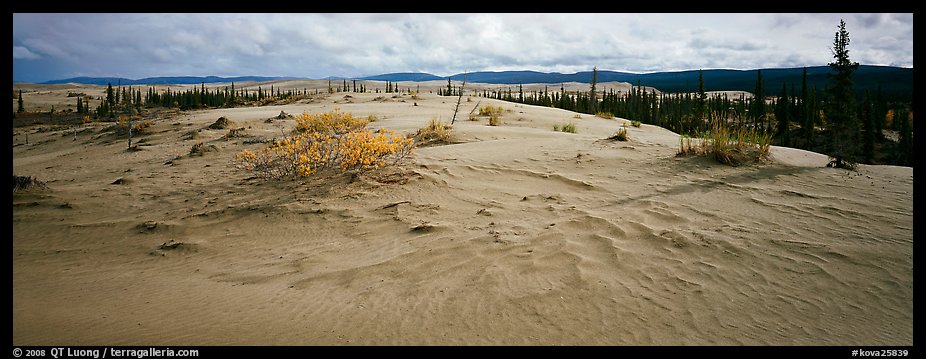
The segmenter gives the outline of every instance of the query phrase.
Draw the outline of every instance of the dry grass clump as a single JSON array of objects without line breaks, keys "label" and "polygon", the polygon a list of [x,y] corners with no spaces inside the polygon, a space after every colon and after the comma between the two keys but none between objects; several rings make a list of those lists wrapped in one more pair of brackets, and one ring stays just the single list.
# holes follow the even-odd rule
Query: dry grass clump
[{"label": "dry grass clump", "polygon": [[152,120],[144,120],[136,119],[132,121],[128,118],[124,116],[120,116],[118,119],[116,124],[105,129],[104,131],[111,131],[118,136],[124,136],[128,134],[129,128],[131,125],[133,135],[140,135],[145,133],[145,130],[153,125]]},{"label": "dry grass clump", "polygon": [[501,115],[504,110],[501,106],[497,106],[485,105],[487,106],[482,106],[479,110],[479,115],[482,116],[490,116],[494,114],[497,115]]},{"label": "dry grass clump", "polygon": [[608,119],[613,119],[613,114],[609,112],[604,112],[600,111],[596,113],[596,116],[601,118]]},{"label": "dry grass clump", "polygon": [[18,176],[14,174],[13,177],[13,186],[12,191],[15,192],[23,190],[28,190],[34,188],[48,188],[45,182],[40,181],[36,178],[29,176]]},{"label": "dry grass clump", "polygon": [[576,133],[577,129],[575,123],[569,122],[570,123],[562,124],[554,124],[554,131],[558,131],[572,133]]},{"label": "dry grass clump", "polygon": [[[497,126],[501,124],[501,120],[500,117],[505,110],[505,109],[500,106],[495,106],[487,105],[479,108],[479,116],[489,116],[488,125],[493,126]],[[476,120],[474,116],[470,114],[470,119],[474,121]]]},{"label": "dry grass clump", "polygon": [[702,134],[700,139],[693,144],[690,138],[686,136],[680,137],[680,147],[678,155],[686,155],[693,154],[712,157],[719,162],[727,165],[736,166],[762,160],[768,156],[771,139],[771,135],[752,129],[741,128],[737,130],[728,129],[722,121],[716,121],[712,126],[711,131]]},{"label": "dry grass clump", "polygon": [[332,112],[316,115],[303,114],[297,117],[298,129],[293,137],[276,141],[270,146],[261,148],[254,152],[247,150],[240,152],[236,157],[237,166],[242,169],[255,172],[260,177],[277,179],[287,177],[308,176],[318,173],[326,172],[369,171],[396,164],[406,158],[413,152],[414,140],[382,129],[376,132],[362,128],[367,124],[366,120],[356,118],[349,113],[343,113],[336,109]]},{"label": "dry grass clump", "polygon": [[501,124],[501,121],[499,115],[495,113],[494,113],[489,116],[488,125],[493,126],[497,126]]},{"label": "dry grass clump", "polygon": [[581,115],[577,113],[578,114],[576,114],[572,117],[576,119],[581,119],[582,117]]},{"label": "dry grass clump", "polygon": [[642,123],[640,121],[634,120],[632,122],[631,120],[631,125],[638,128],[641,127]]},{"label": "dry grass clump", "polygon": [[623,141],[627,141],[628,139],[628,135],[627,128],[622,126],[623,127],[619,128],[615,134],[608,138],[610,140]]},{"label": "dry grass clump", "polygon": [[413,136],[420,145],[428,145],[442,143],[448,143],[452,142],[452,126],[435,118],[432,118],[426,127],[419,129],[414,136]]}]

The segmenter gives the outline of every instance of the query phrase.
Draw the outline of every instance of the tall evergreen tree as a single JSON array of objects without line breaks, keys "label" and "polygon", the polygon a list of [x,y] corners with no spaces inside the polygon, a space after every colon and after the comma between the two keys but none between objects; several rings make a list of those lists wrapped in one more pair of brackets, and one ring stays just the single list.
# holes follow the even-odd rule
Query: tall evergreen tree
[{"label": "tall evergreen tree", "polygon": [[810,103],[809,102],[809,96],[807,84],[807,68],[804,66],[802,76],[802,83],[800,105],[800,120],[805,148],[809,148],[812,146],[814,127],[814,121]]},{"label": "tall evergreen tree", "polygon": [[870,164],[874,155],[875,132],[874,107],[869,91],[866,90],[858,112],[862,123],[862,130],[861,134],[862,138],[862,146],[861,159]]},{"label": "tall evergreen tree", "polygon": [[912,138],[912,131],[908,116],[908,112],[906,110],[895,112],[894,123],[899,122],[900,136],[896,154],[897,162],[904,165],[908,165],[912,164],[913,147]]},{"label": "tall evergreen tree", "polygon": [[764,87],[761,70],[758,70],[753,102],[753,114],[754,124],[756,128],[764,126],[764,122],[766,110],[765,103]]},{"label": "tall evergreen tree", "polygon": [[876,139],[883,140],[883,130],[886,124],[886,105],[884,97],[882,91],[882,87],[879,82],[873,110],[874,119],[874,127]]},{"label": "tall evergreen tree", "polygon": [[707,96],[704,87],[704,83],[702,70],[699,69],[699,80],[698,91],[697,95],[695,99],[694,108],[694,119],[698,128],[703,124],[706,117],[707,107]]},{"label": "tall evergreen tree", "polygon": [[845,27],[845,21],[841,20],[835,35],[832,51],[835,61],[828,64],[833,71],[830,75],[831,84],[828,89],[829,98],[826,116],[830,125],[831,143],[828,153],[832,159],[830,165],[840,168],[855,168],[858,128],[852,78],[853,73],[860,65],[850,61],[848,46],[850,42],[849,34]]},{"label": "tall evergreen tree", "polygon": [[114,109],[116,102],[115,95],[113,88],[109,82],[108,84],[106,94],[106,106],[105,111],[107,115],[111,118],[115,118]]},{"label": "tall evergreen tree", "polygon": [[782,146],[790,146],[789,125],[790,115],[791,111],[790,106],[790,101],[788,97],[786,84],[783,84],[781,95],[776,104],[776,111],[775,115],[778,123],[777,130],[777,135]]},{"label": "tall evergreen tree", "polygon": [[18,113],[22,113],[25,111],[24,108],[24,104],[22,96],[22,91],[21,89],[19,90],[18,103],[17,111]]},{"label": "tall evergreen tree", "polygon": [[597,96],[596,92],[597,78],[597,65],[593,69],[591,87],[589,94],[589,103],[588,108],[590,113],[594,114],[597,113]]}]

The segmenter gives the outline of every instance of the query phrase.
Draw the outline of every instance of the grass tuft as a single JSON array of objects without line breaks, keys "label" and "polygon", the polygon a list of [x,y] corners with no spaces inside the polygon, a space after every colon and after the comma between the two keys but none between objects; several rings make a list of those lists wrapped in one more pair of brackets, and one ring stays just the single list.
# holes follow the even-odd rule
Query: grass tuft
[{"label": "grass tuft", "polygon": [[577,129],[575,123],[569,122],[570,123],[562,124],[554,124],[554,131],[561,132],[576,133]]},{"label": "grass tuft", "polygon": [[623,141],[627,141],[628,139],[628,133],[626,127],[621,127],[615,134],[608,138],[610,140]]},{"label": "grass tuft", "polygon": [[701,134],[699,139],[693,140],[687,136],[681,136],[678,155],[683,156],[692,154],[711,157],[720,163],[732,166],[737,166],[761,160],[768,157],[771,135],[766,133],[762,133],[754,129],[741,128],[737,130],[730,129],[721,121],[717,121],[712,126],[711,131]]},{"label": "grass tuft", "polygon": [[426,145],[440,143],[450,143],[452,140],[452,126],[436,118],[431,118],[427,126],[418,130],[414,137],[418,143]]}]

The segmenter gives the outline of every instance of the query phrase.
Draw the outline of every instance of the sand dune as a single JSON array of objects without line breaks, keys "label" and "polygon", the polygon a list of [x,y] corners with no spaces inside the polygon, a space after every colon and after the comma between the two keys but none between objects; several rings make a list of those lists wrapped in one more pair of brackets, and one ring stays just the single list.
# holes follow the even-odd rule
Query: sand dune
[{"label": "sand dune", "polygon": [[[508,108],[499,126],[457,118],[455,144],[422,148],[403,166],[380,173],[289,181],[263,181],[232,166],[238,151],[259,146],[205,127],[223,115],[252,136],[277,136],[293,127],[293,120],[264,122],[280,113],[323,112],[337,107],[360,116],[378,115],[370,127],[412,132],[433,117],[450,120],[456,100],[424,93],[416,100],[406,95],[375,100],[384,94],[335,94],[315,103],[184,112],[173,118],[156,120],[137,151],[127,153],[124,139],[103,136],[97,124],[73,137],[64,129],[16,128],[13,140],[13,174],[38,176],[49,188],[13,193],[13,345],[451,345],[913,345],[913,175],[912,168],[862,165],[858,174],[824,167],[826,156],[775,146],[769,163],[731,168],[703,158],[677,158],[678,135],[655,126],[629,127],[629,142],[605,141],[626,120],[609,120],[565,111],[475,98],[461,106],[466,113],[479,102]],[[201,140],[216,150],[190,157],[190,147]],[[575,122],[578,133],[553,132],[554,123]]]}]

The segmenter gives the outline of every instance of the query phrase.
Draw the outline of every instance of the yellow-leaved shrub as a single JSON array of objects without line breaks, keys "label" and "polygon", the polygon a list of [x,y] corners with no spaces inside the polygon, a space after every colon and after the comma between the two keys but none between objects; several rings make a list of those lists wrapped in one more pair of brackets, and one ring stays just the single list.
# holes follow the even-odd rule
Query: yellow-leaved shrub
[{"label": "yellow-leaved shrub", "polygon": [[304,112],[296,117],[296,131],[299,132],[341,134],[354,130],[358,130],[364,128],[370,121],[366,119],[355,117],[350,113],[342,112],[336,107],[333,111],[319,114],[311,114]]},{"label": "yellow-leaved shrub", "polygon": [[414,140],[384,129],[375,132],[364,128],[365,120],[356,118],[349,113],[336,111],[318,115],[303,114],[297,118],[297,133],[291,137],[278,141],[267,147],[260,148],[255,152],[244,150],[235,157],[239,168],[255,172],[260,176],[266,178],[281,178],[289,176],[309,176],[324,171],[345,172],[352,170],[363,171],[372,170],[395,164],[404,159],[413,152]]}]

